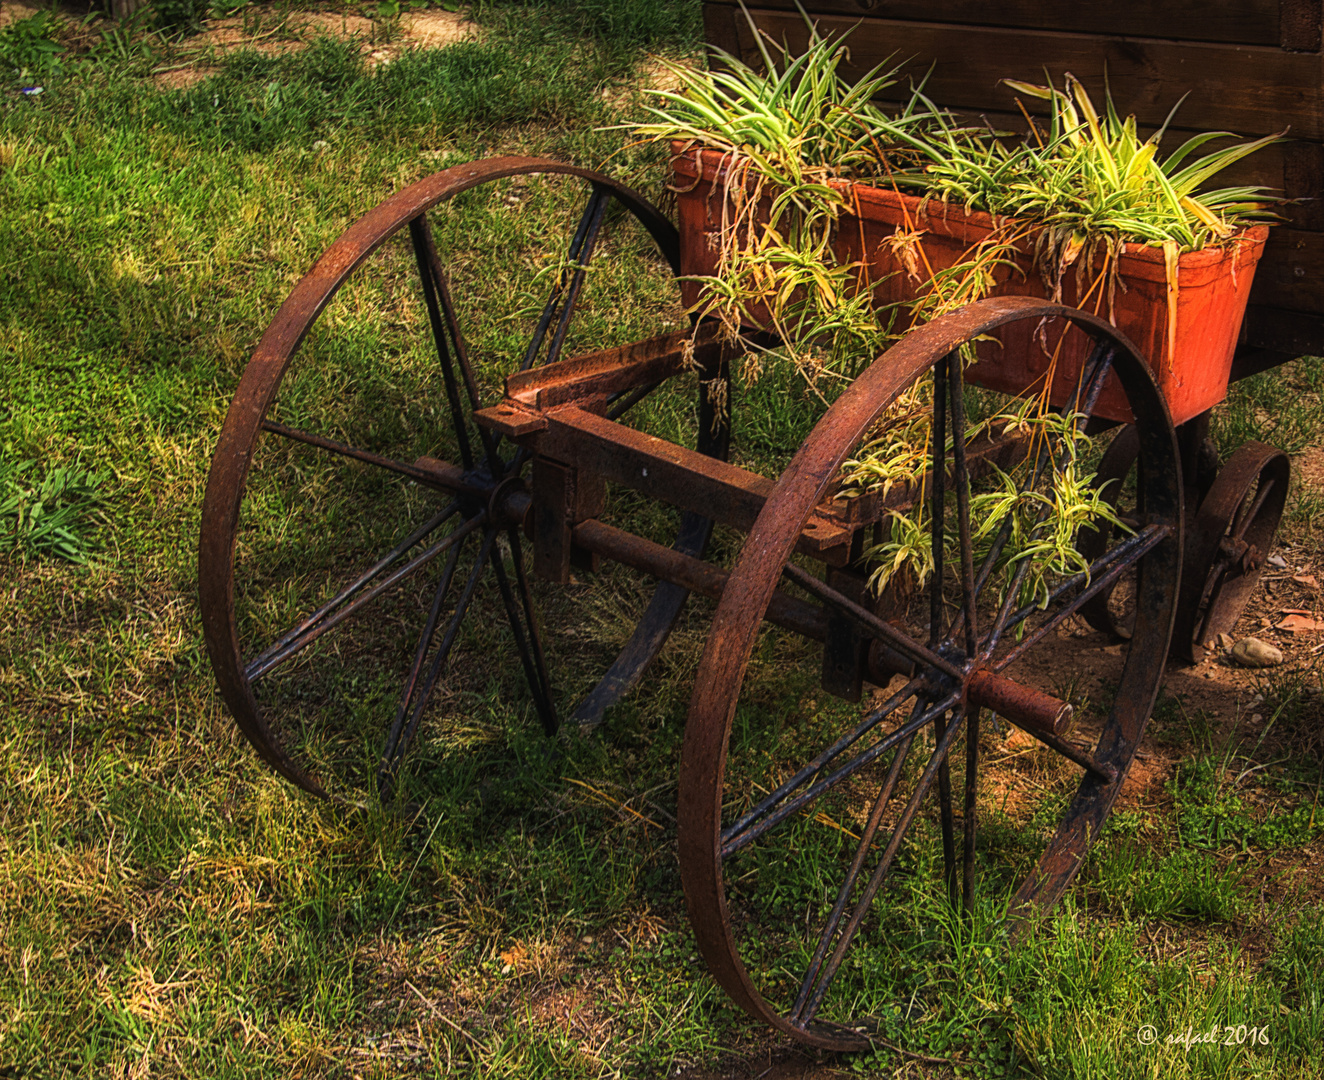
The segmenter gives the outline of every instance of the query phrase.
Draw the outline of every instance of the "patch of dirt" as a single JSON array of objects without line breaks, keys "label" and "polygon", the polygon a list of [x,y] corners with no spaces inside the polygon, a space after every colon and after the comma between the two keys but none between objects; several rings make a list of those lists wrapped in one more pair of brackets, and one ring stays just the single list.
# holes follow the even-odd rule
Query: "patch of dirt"
[{"label": "patch of dirt", "polygon": [[610,1036],[610,1022],[596,1009],[594,998],[582,987],[553,985],[533,994],[529,1002],[530,1016],[539,1027],[555,1029],[567,1036],[576,1038],[581,1052],[596,1055]]},{"label": "patch of dirt", "polygon": [[1138,808],[1148,803],[1151,792],[1162,793],[1161,778],[1166,779],[1167,770],[1165,763],[1152,761],[1148,762],[1137,757],[1129,769],[1118,798],[1118,807],[1123,808]]},{"label": "patch of dirt", "polygon": [[657,57],[649,57],[638,66],[631,83],[611,85],[600,91],[599,96],[608,103],[616,107],[628,106],[636,96],[647,90],[678,90],[681,84],[678,75],[669,68],[668,64],[698,70],[700,61],[690,59],[670,59],[665,61]]},{"label": "patch of dirt", "polygon": [[1316,548],[1302,544],[1279,543],[1273,552],[1286,566],[1266,565],[1255,591],[1230,636],[1235,641],[1252,635],[1277,647],[1284,655],[1283,663],[1272,668],[1256,669],[1242,668],[1217,649],[1194,667],[1170,663],[1166,675],[1166,691],[1182,698],[1188,707],[1205,709],[1227,719],[1247,719],[1254,714],[1254,699],[1265,687],[1299,680],[1306,692],[1319,692],[1323,635],[1314,631],[1293,633],[1279,628],[1288,611],[1303,611],[1318,619],[1324,612],[1320,591],[1310,583],[1324,572],[1324,559]]},{"label": "patch of dirt", "polygon": [[200,64],[198,65],[189,65],[176,69],[157,73],[153,77],[153,81],[162,88],[172,90],[185,89],[198,83],[216,73],[220,69],[211,65]]},{"label": "patch of dirt", "polygon": [[406,40],[416,46],[423,48],[439,48],[478,37],[478,28],[461,13],[431,10],[401,16],[401,26]]},{"label": "patch of dirt", "polygon": [[0,7],[0,29],[12,22],[32,16],[40,10],[49,10],[48,5],[42,5],[32,2],[23,2],[23,0],[6,0]]},{"label": "patch of dirt", "polygon": [[701,70],[700,61],[693,59],[664,59],[657,57],[649,57],[641,63],[637,70],[634,85],[637,90],[655,89],[674,90],[680,86],[680,77],[671,69],[678,67],[690,70]]},{"label": "patch of dirt", "polygon": [[[204,20],[203,29],[186,43],[187,50],[202,57],[197,70],[216,70],[205,61],[217,59],[232,51],[249,48],[267,57],[300,51],[318,37],[325,35],[362,42],[365,48],[375,35],[376,25],[373,20],[360,16],[320,12],[295,12],[286,20],[269,29],[254,33],[246,33],[245,20],[241,16]],[[182,81],[178,72],[168,72],[155,77],[159,85],[171,86],[166,76],[174,75],[176,82]]]},{"label": "patch of dirt", "polygon": [[[828,1054],[815,1057],[806,1052],[765,1049],[748,1056],[734,1059],[718,1069],[693,1067],[674,1071],[671,1075],[672,1080],[839,1080],[852,1075],[849,1056],[836,1057]],[[892,1080],[946,1080],[957,1075],[951,1067],[937,1059],[912,1059],[897,1054],[886,1075]]]},{"label": "patch of dirt", "polygon": [[[182,89],[196,84],[216,73],[218,61],[232,51],[248,48],[268,57],[301,51],[318,38],[326,35],[358,43],[370,67],[389,62],[415,48],[440,48],[480,37],[480,28],[463,13],[432,10],[402,15],[396,28],[362,15],[313,10],[291,12],[288,18],[277,21],[268,18],[255,30],[251,17],[247,21],[243,15],[204,20],[201,31],[179,43],[177,56],[189,62],[172,64],[153,73],[152,82],[164,89]],[[86,14],[85,6],[65,3],[57,12],[66,25],[65,42],[80,50],[94,45],[101,22],[80,26]],[[50,8],[36,0],[5,0],[0,7],[0,27]]]},{"label": "patch of dirt", "polygon": [[321,34],[350,39],[372,37],[376,26],[374,20],[361,16],[330,12],[298,12],[290,14],[289,29],[308,37],[314,37]]},{"label": "patch of dirt", "polygon": [[1324,492],[1324,447],[1310,447],[1292,459],[1292,471],[1298,485],[1303,486],[1317,492]]},{"label": "patch of dirt", "polygon": [[[1258,753],[1260,758],[1315,751],[1324,737],[1324,690],[1320,687],[1324,649],[1324,633],[1291,633],[1277,628],[1289,609],[1324,617],[1324,601],[1315,582],[1324,576],[1324,551],[1299,539],[1277,543],[1274,553],[1285,566],[1266,566],[1252,599],[1230,635],[1233,642],[1252,635],[1277,646],[1284,654],[1283,664],[1267,669],[1242,668],[1224,650],[1214,649],[1196,666],[1171,660],[1166,668],[1159,700],[1176,699],[1179,705],[1149,723],[1116,805],[1119,810],[1160,810],[1172,801],[1165,787],[1192,751],[1187,723],[1207,731],[1216,745],[1236,732],[1254,741],[1269,723],[1272,700],[1294,692],[1302,695],[1297,725],[1276,724]],[[1019,668],[1027,682],[1064,698],[1093,700],[1094,707],[1079,715],[1067,737],[1078,744],[1095,744],[1099,731],[1098,707],[1107,704],[1121,675],[1125,646],[1077,621],[1061,626],[1052,648],[1034,649]],[[1004,724],[1001,731],[987,731],[987,765],[981,803],[1003,809],[1014,820],[1028,819],[1041,804],[1046,791],[1073,788],[1080,773],[1024,733]],[[1296,482],[1324,489],[1324,449],[1298,457]]]},{"label": "patch of dirt", "polygon": [[[1252,635],[1274,645],[1284,653],[1284,663],[1271,668],[1253,669],[1237,666],[1223,650],[1212,650],[1195,666],[1171,660],[1165,670],[1163,692],[1181,699],[1185,711],[1200,710],[1207,714],[1213,726],[1221,727],[1234,721],[1247,722],[1253,714],[1254,699],[1267,684],[1299,679],[1308,687],[1319,688],[1324,635],[1318,632],[1291,633],[1278,628],[1287,611],[1303,611],[1324,617],[1324,598],[1310,580],[1324,576],[1324,553],[1304,543],[1280,542],[1273,551],[1286,566],[1266,566],[1251,600],[1229,636],[1235,641]],[[1125,646],[1078,624],[1061,630],[1054,648],[1036,650],[1027,663],[1037,684],[1060,694],[1069,689],[1077,694],[1104,691],[1119,677]],[[1141,748],[1158,760],[1165,756],[1162,748],[1152,745],[1152,726]],[[1319,463],[1324,470],[1324,452],[1318,453]],[[1319,482],[1324,488],[1324,471]]]},{"label": "patch of dirt", "polygon": [[1320,838],[1301,848],[1273,853],[1267,856],[1263,864],[1254,866],[1251,870],[1260,881],[1259,900],[1262,912],[1290,910],[1324,902],[1324,838]]}]

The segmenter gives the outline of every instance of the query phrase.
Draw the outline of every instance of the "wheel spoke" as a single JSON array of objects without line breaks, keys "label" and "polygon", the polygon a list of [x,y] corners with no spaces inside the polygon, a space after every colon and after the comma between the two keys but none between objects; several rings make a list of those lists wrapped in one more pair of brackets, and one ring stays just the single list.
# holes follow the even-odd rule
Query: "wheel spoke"
[{"label": "wheel spoke", "polygon": [[[1078,586],[1086,585],[1071,601],[991,666],[994,672],[999,672],[1017,660],[1074,613],[1092,597],[1113,585],[1129,568],[1172,533],[1171,525],[1155,524],[1147,527],[1117,546],[1093,564],[1089,571],[1082,571],[1063,580],[1050,592],[1046,606],[1032,603],[1023,606],[1006,620],[1006,629],[1016,626],[1037,610],[1042,610]],[[991,634],[981,652],[986,659],[997,646],[997,639]],[[1106,565],[1106,572],[1095,577],[1095,572]],[[1009,592],[1008,601],[1016,595]]]},{"label": "wheel spoke", "polygon": [[846,926],[840,933],[830,959],[818,971],[816,984],[796,1020],[806,1025],[816,1014],[830,985],[892,865],[901,843],[909,829],[920,804],[932,785],[962,725],[953,721],[940,738],[927,765],[895,827],[872,875],[856,905]]},{"label": "wheel spoke", "polygon": [[[1264,477],[1259,481],[1253,502],[1248,499],[1244,501],[1239,514],[1230,532],[1231,538],[1235,541],[1241,541],[1248,526],[1258,517],[1275,485],[1275,480],[1271,477]],[[1249,509],[1245,508],[1249,503]]]},{"label": "wheel spoke", "polygon": [[[1246,531],[1254,524],[1266,505],[1275,485],[1275,479],[1261,474],[1257,479],[1256,489],[1253,499],[1248,493],[1241,501],[1225,538],[1220,541],[1218,553],[1212,561],[1201,590],[1197,607],[1202,608],[1219,592],[1226,580],[1243,575],[1246,571],[1243,560],[1245,548],[1238,554],[1235,545],[1243,544]],[[1198,636],[1201,640],[1209,636],[1203,631],[1203,619]]]},{"label": "wheel spoke", "polygon": [[629,391],[622,391],[609,399],[609,407],[606,415],[607,419],[615,421],[664,384],[660,381],[641,386]]},{"label": "wheel spoke", "polygon": [[963,833],[962,878],[962,891],[963,909],[968,916],[972,912],[975,887],[974,873],[975,867],[977,809],[977,787],[980,711],[979,707],[967,707],[966,714],[967,729],[966,738],[966,767],[962,825]]},{"label": "wheel spoke", "polygon": [[839,890],[836,901],[823,930],[790,1015],[793,1020],[802,1012],[817,981],[822,964],[827,955],[868,854],[901,770],[908,755],[914,739],[913,734],[901,741],[897,747],[889,770],[859,841],[853,861]]},{"label": "wheel spoke", "polygon": [[[957,899],[957,887],[954,821],[949,764],[945,758],[938,764],[937,779],[937,795],[939,806],[940,829],[943,854],[944,878],[950,903],[955,906]],[[949,719],[945,712],[934,718],[935,741],[941,743],[947,734]],[[958,726],[953,720],[952,726]]]},{"label": "wheel spoke", "polygon": [[[449,621],[445,634],[434,654],[425,681],[409,703],[409,720],[392,744],[384,750],[378,774],[379,789],[385,798],[390,794],[399,765],[418,727],[421,717],[447,661],[494,545],[497,532],[495,528],[487,528],[479,553]],[[481,516],[473,521],[484,521],[485,517]]]},{"label": "wheel spoke", "polygon": [[421,282],[431,330],[443,377],[447,399],[463,465],[466,470],[472,470],[475,463],[466,420],[463,412],[451,350],[459,336],[455,313],[447,302],[444,316],[439,286],[444,277],[432,232],[424,214],[409,222],[411,241]]},{"label": "wheel spoke", "polygon": [[[664,579],[659,583],[647,608],[632,634],[612,665],[572,714],[572,719],[585,728],[594,728],[601,723],[606,710],[618,702],[636,685],[662,648],[678,618],[689,595],[689,589]],[[673,550],[696,558],[702,555],[712,531],[712,521],[691,511],[683,515]]]},{"label": "wheel spoke", "polygon": [[265,431],[348,457],[430,484],[435,483],[435,476],[426,471],[405,463],[331,439],[269,420],[263,419],[261,426]]},{"label": "wheel spoke", "polygon": [[517,531],[513,527],[507,531],[520,599],[518,606],[498,550],[493,550],[491,560],[509,622],[527,682],[547,735],[553,735],[559,726],[549,677],[538,631],[528,582],[523,563],[522,547]]},{"label": "wheel spoke", "polygon": [[[469,354],[467,345],[450,292],[447,276],[442,266],[430,225],[424,215],[411,221],[411,237],[417,228],[416,257],[421,242],[426,258],[427,273],[421,276],[435,288],[435,297],[447,337],[454,352],[470,409],[476,414],[482,407],[482,396]],[[493,476],[499,479],[504,473],[498,451],[500,439],[484,428],[478,428],[477,433]],[[451,405],[458,439],[467,440],[467,429],[463,416]],[[443,338],[437,334],[434,323],[434,337],[441,352]]]},{"label": "wheel spoke", "polygon": [[965,452],[965,437],[966,425],[963,392],[964,381],[959,352],[953,352],[946,358],[949,371],[950,401],[954,439],[954,479],[956,486],[963,603],[965,650],[967,657],[974,654],[978,637],[976,609],[976,586],[970,525],[970,481]]},{"label": "wheel spoke", "polygon": [[269,649],[245,667],[245,676],[251,683],[295,655],[312,642],[375,599],[387,590],[414,573],[480,526],[485,518],[481,515],[467,521],[439,542],[430,547],[346,604],[287,640],[280,646]]},{"label": "wheel spoke", "polygon": [[1081,374],[1072,408],[1073,413],[1077,415],[1077,425],[1092,418],[1093,412],[1111,369],[1117,352],[1115,344],[1102,339],[1096,339],[1094,347],[1082,368]]},{"label": "wheel spoke", "polygon": [[[930,650],[941,641],[943,618],[944,538],[946,462],[947,372],[952,357],[949,353],[935,364],[933,370],[933,406],[930,459],[931,507],[931,546],[933,587],[930,592],[930,616],[928,645]],[[963,440],[964,430],[957,430],[956,437]]]},{"label": "wheel spoke", "polygon": [[402,690],[397,710],[384,747],[379,769],[384,770],[397,760],[397,749],[405,721],[414,699],[419,677],[422,671],[436,631],[442,607],[450,589],[459,557],[465,545],[462,541],[452,547],[432,602],[427,620],[418,642],[409,674]]},{"label": "wheel spoke", "polygon": [[963,673],[960,667],[919,643],[875,614],[857,604],[819,579],[791,563],[786,563],[782,573],[796,584],[821,600],[833,606],[845,617],[867,632],[881,638],[891,647],[913,661],[933,667],[955,678],[961,678]]},{"label": "wheel spoke", "polygon": [[[551,323],[556,314],[561,295],[568,278],[567,270],[563,269],[542,312],[519,370],[527,370],[533,366]],[[595,187],[572,238],[568,253],[568,261],[572,263],[578,261],[580,252],[593,221],[599,214],[604,195]]]},{"label": "wheel spoke", "polygon": [[[544,364],[557,363],[585,280],[587,267],[592,258],[598,235],[609,200],[609,192],[596,186],[581,223],[581,232],[577,232],[568,260],[574,269],[560,305],[559,319]],[[565,285],[564,271],[548,307],[555,306]],[[525,362],[526,369],[531,363],[541,340],[541,333],[532,345]]]},{"label": "wheel spoke", "polygon": [[[964,406],[962,361],[959,351],[952,351],[939,365],[948,387],[948,402],[935,401],[936,414],[950,405],[953,440],[953,479],[956,490],[956,507],[962,601],[960,617],[964,630],[964,651],[966,656],[974,655],[978,634],[975,579],[970,521],[970,483],[965,454],[966,419]],[[949,764],[944,756],[937,769],[938,795],[945,878],[950,899],[955,905],[957,884],[953,813]],[[941,623],[942,577],[940,565],[935,564],[935,586],[932,595],[937,604],[931,623],[935,628]],[[935,718],[935,737],[940,744],[946,735],[947,717],[941,715]],[[934,476],[946,473],[945,436],[939,445],[943,460],[935,459]],[[945,505],[939,500],[935,507],[935,517],[943,514]],[[941,528],[935,528],[935,543],[942,541]],[[935,399],[939,392],[935,382]]]},{"label": "wheel spoke", "polygon": [[920,688],[921,680],[917,678],[911,680],[887,701],[868,715],[863,723],[852,731],[841,737],[802,768],[790,779],[784,782],[751,809],[724,830],[721,836],[724,842],[742,832],[776,804],[804,783],[818,774],[823,768],[870,731]]},{"label": "wheel spoke", "polygon": [[271,655],[322,620],[334,609],[352,597],[356,592],[370,583],[406,552],[429,535],[459,510],[458,501],[452,501],[431,519],[408,536],[347,587],[280,637],[252,661],[252,665],[260,665]]},{"label": "wheel spoke", "polygon": [[[721,858],[727,859],[832,787],[853,775],[953,706],[959,699],[959,690],[927,707],[920,714],[881,738],[861,753],[793,797],[785,796],[822,772],[824,765],[811,764],[798,772],[791,782],[781,785],[773,795],[764,799],[755,810],[745,815],[740,822],[722,831]],[[893,710],[885,706],[874,714],[879,720]],[[913,690],[896,696],[910,696]],[[773,798],[784,791],[786,795]],[[832,761],[834,754],[826,758]]]}]

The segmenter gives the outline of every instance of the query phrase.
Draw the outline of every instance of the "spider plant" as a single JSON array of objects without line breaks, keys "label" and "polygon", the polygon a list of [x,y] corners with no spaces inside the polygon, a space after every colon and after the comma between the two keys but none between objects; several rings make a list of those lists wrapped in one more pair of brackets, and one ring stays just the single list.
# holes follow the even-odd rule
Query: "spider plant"
[{"label": "spider plant", "polygon": [[1081,82],[1068,72],[1064,90],[1006,79],[1004,83],[1020,94],[1050,103],[1048,132],[1043,132],[1018,100],[1030,128],[1029,138],[1016,146],[992,131],[950,130],[940,109],[929,107],[937,132],[929,139],[934,151],[921,169],[895,175],[895,183],[1001,217],[1012,217],[1035,226],[1035,263],[1055,299],[1060,298],[1063,277],[1071,266],[1083,273],[1101,253],[1114,278],[1106,283],[1109,296],[1116,290],[1116,256],[1126,242],[1141,242],[1164,250],[1171,304],[1176,304],[1178,255],[1229,239],[1248,221],[1274,217],[1270,208],[1278,200],[1262,187],[1240,186],[1201,192],[1197,190],[1221,171],[1281,137],[1281,133],[1228,146],[1193,157],[1211,141],[1236,137],[1227,131],[1195,134],[1165,158],[1159,155],[1160,144],[1182,101],[1178,101],[1158,130],[1142,141],[1134,115],[1121,120],[1109,91],[1101,115]]},{"label": "spider plant", "polygon": [[[1018,411],[1001,413],[969,427],[967,440],[1000,428],[1003,435],[1014,434],[1047,448],[1047,469],[1037,469],[1038,455],[1030,455],[1009,473],[993,466],[994,480],[987,490],[971,493],[969,516],[973,528],[971,539],[976,563],[982,563],[991,552],[1000,533],[1009,525],[1009,538],[1001,548],[992,572],[1001,583],[999,603],[1014,586],[1019,604],[1047,605],[1053,579],[1090,570],[1075,544],[1077,530],[1105,521],[1120,531],[1133,531],[1117,517],[1102,488],[1094,486],[1095,474],[1086,471],[1081,463],[1082,416],[1039,411],[1033,398],[1025,400]],[[892,511],[887,538],[865,551],[865,558],[876,564],[869,584],[879,592],[904,572],[915,586],[922,586],[934,571],[928,501],[921,494],[908,511]],[[913,474],[920,462],[887,460],[885,455],[903,452],[908,444],[896,442],[897,424],[891,422],[857,459],[844,462],[842,482],[862,490],[889,489],[899,465]],[[945,558],[950,566],[960,563],[959,539],[950,528],[946,531]],[[1043,479],[1027,486],[1024,481],[1040,470]],[[953,438],[947,438],[947,452],[953,448]]]},{"label": "spider plant", "polygon": [[723,69],[700,72],[662,59],[663,64],[679,83],[678,91],[648,90],[662,104],[646,109],[654,120],[630,126],[636,133],[650,138],[683,141],[718,150],[752,166],[772,183],[787,187],[810,180],[878,174],[878,140],[881,134],[891,150],[917,163],[927,146],[918,131],[929,118],[915,107],[923,100],[916,90],[909,105],[894,117],[874,105],[872,100],[897,83],[897,67],[886,69],[890,56],[851,86],[837,71],[848,52],[843,42],[823,38],[812,25],[808,49],[794,57],[785,46],[774,43],[751,22],[766,71],[756,72],[738,58],[716,48],[711,51]]},{"label": "spider plant", "polygon": [[1099,115],[1083,85],[1070,72],[1064,77],[1068,91],[1009,80],[1005,83],[1018,92],[1051,103],[1050,133],[1045,142],[1034,127],[1035,140],[1020,149],[1016,173],[993,211],[1027,217],[1055,229],[1071,229],[1078,245],[1091,235],[1115,236],[1157,245],[1176,243],[1180,250],[1198,250],[1212,241],[1227,239],[1245,220],[1266,216],[1268,197],[1263,187],[1233,187],[1197,194],[1198,188],[1228,166],[1280,138],[1280,134],[1227,146],[1187,162],[1193,153],[1212,141],[1236,137],[1227,131],[1195,134],[1164,159],[1159,159],[1159,145],[1182,101],[1178,101],[1159,130],[1142,142],[1134,115],[1121,120],[1108,91],[1104,115]]},{"label": "spider plant", "polygon": [[1065,90],[1004,79],[1015,92],[1050,103],[1049,131],[1043,133],[1024,109],[1031,135],[1018,147],[968,131],[943,133],[943,161],[931,161],[921,174],[902,178],[944,198],[957,198],[967,206],[1035,225],[1035,263],[1054,299],[1060,299],[1063,279],[1071,266],[1084,275],[1100,255],[1105,269],[1093,285],[1111,297],[1117,288],[1117,256],[1126,242],[1140,242],[1163,249],[1168,286],[1170,350],[1175,344],[1179,254],[1230,239],[1246,221],[1273,217],[1270,208],[1277,200],[1262,187],[1242,186],[1199,192],[1199,188],[1224,169],[1280,138],[1281,134],[1238,143],[1192,157],[1211,142],[1236,136],[1224,131],[1195,134],[1165,158],[1159,155],[1160,144],[1184,98],[1176,103],[1159,129],[1142,141],[1134,115],[1122,120],[1106,87],[1104,113],[1099,113],[1081,81],[1066,73]]},{"label": "spider plant", "polygon": [[890,329],[890,314],[874,310],[871,287],[858,265],[838,263],[832,245],[846,201],[843,191],[828,181],[877,175],[880,169],[914,170],[921,164],[928,116],[916,106],[921,99],[917,91],[899,115],[888,115],[871,101],[897,83],[896,70],[883,61],[852,86],[838,73],[846,45],[821,37],[811,22],[808,50],[796,57],[760,32],[749,19],[765,66],[762,74],[722,50],[713,50],[724,70],[699,72],[663,61],[679,83],[678,91],[650,90],[659,104],[648,109],[651,119],[632,128],[642,136],[720,152],[725,158],[717,274],[701,280],[706,294],[700,314],[719,318],[733,340],[746,340],[746,375],[755,378],[766,357],[742,332],[754,312],[764,313],[765,324],[784,344],[783,351],[815,388],[823,376],[851,378],[882,349]]},{"label": "spider plant", "polygon": [[[1226,133],[1199,134],[1162,159],[1158,148],[1176,109],[1154,135],[1142,141],[1134,116],[1121,120],[1109,93],[1100,115],[1080,81],[1067,74],[1066,89],[1008,81],[1013,90],[1051,105],[1047,133],[1030,121],[1031,137],[1018,145],[996,132],[963,127],[912,84],[905,106],[889,114],[872,102],[899,82],[886,60],[851,86],[839,75],[846,45],[822,37],[807,16],[809,48],[797,57],[762,33],[745,11],[765,68],[761,74],[729,54],[714,50],[724,69],[706,73],[668,64],[680,89],[659,92],[637,134],[683,144],[681,152],[715,150],[723,154],[716,274],[705,278],[696,314],[720,318],[732,341],[746,341],[745,377],[755,379],[766,358],[743,331],[752,322],[778,336],[784,354],[815,387],[824,376],[854,378],[893,336],[894,310],[876,308],[866,266],[839,262],[834,241],[849,195],[841,180],[900,188],[993,214],[998,227],[955,266],[934,271],[925,258],[920,228],[900,231],[889,241],[907,273],[924,282],[904,321],[912,326],[987,295],[997,270],[1032,249],[1039,272],[1057,299],[1069,267],[1082,274],[1104,253],[1101,297],[1116,290],[1117,257],[1124,242],[1140,241],[1164,249],[1170,306],[1176,304],[1178,254],[1229,239],[1245,220],[1267,216],[1268,194],[1250,186],[1199,192],[1216,173],[1277,138],[1273,136],[1199,153]],[[1112,513],[1076,461],[1076,434],[1054,428],[1064,419],[1048,413],[1047,389],[1016,422],[1055,436],[1068,452],[1044,489],[1016,497],[1015,477],[1002,476],[992,491],[975,495],[971,512],[988,544],[1009,519],[1013,526],[999,563],[1008,583],[1027,559],[1020,599],[1047,597],[1048,578],[1084,569],[1073,544],[1076,529]],[[932,382],[919,380],[898,399],[868,445],[842,470],[844,496],[915,482],[924,475],[930,438]],[[874,581],[880,588],[905,566],[920,583],[932,569],[922,500],[892,522],[891,536],[870,553],[881,564]]]}]

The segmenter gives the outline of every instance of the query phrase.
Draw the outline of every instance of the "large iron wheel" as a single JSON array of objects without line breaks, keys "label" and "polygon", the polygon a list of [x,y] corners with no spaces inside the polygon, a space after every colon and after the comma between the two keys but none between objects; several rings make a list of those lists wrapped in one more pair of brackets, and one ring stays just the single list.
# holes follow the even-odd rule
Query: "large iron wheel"
[{"label": "large iron wheel", "polygon": [[[550,160],[506,157],[446,169],[400,191],[347,229],[292,291],[259,344],[243,375],[219,438],[204,501],[199,562],[200,597],[206,642],[223,697],[238,726],[268,764],[309,793],[357,802],[392,789],[426,712],[450,677],[458,644],[469,633],[484,676],[503,666],[522,675],[534,711],[549,734],[559,721],[531,597],[520,527],[528,455],[474,423],[474,413],[499,401],[506,374],[610,344],[626,305],[678,319],[678,237],[671,223],[641,196],[604,175]],[[660,647],[688,594],[663,585],[622,656],[576,715],[590,722],[631,687]],[[725,456],[726,434],[703,395],[696,438],[701,452]],[[691,515],[682,520],[677,546],[696,555],[707,541],[709,522]],[[497,302],[471,303],[462,285],[483,276],[500,281]],[[456,235],[455,206],[474,208],[478,236]],[[505,619],[465,620],[469,610],[495,598]],[[610,403],[610,416],[640,405],[642,391]],[[593,257],[611,249],[611,267]],[[565,222],[559,239],[548,220]]]},{"label": "large iron wheel", "polygon": [[[1070,882],[1115,800],[1154,703],[1171,632],[1181,556],[1181,486],[1171,419],[1143,361],[1130,344],[1099,318],[1031,298],[986,299],[914,331],[880,357],[830,408],[778,482],[741,552],[716,612],[691,702],[680,774],[679,856],[690,916],[701,951],[718,982],[746,1011],[804,1043],[837,1051],[866,1047],[876,1002],[870,1000],[868,971],[880,931],[881,894],[922,821],[940,838],[948,894],[973,902],[981,705],[995,709],[1085,771],[1036,866],[1016,891],[1013,907],[1023,915],[1054,905]],[[1114,538],[1083,573],[1057,579],[1047,608],[1019,600],[1015,578],[1000,602],[993,586],[993,554],[978,559],[971,540],[971,479],[963,439],[948,448],[944,431],[964,432],[969,401],[957,356],[962,346],[1013,321],[1045,319],[1048,330],[1071,323],[1094,341],[1074,406],[1083,426],[1106,379],[1115,375],[1138,422],[1140,470],[1137,529]],[[934,405],[928,490],[935,553],[949,544],[956,557],[939,561],[926,589],[886,619],[792,561],[792,551],[810,513],[831,490],[839,469],[902,391],[932,374]],[[749,668],[780,674],[775,631],[763,631],[763,615],[778,588],[803,590],[858,632],[880,690],[846,718],[811,691],[779,724],[783,744],[794,730],[795,754],[781,755]],[[1057,629],[1088,600],[1130,571],[1135,574],[1138,614],[1115,698],[1088,747],[1062,735],[1063,701],[1021,679],[1039,655],[1054,648]],[[1031,443],[1022,492],[1041,483],[1060,445]],[[963,740],[964,784],[954,800],[948,760]]]}]

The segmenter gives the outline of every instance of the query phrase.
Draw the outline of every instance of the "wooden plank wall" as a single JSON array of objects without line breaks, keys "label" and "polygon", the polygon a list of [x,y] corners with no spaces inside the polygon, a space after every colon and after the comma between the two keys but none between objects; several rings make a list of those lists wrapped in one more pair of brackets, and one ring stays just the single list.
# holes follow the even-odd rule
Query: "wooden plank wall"
[{"label": "wooden plank wall", "polygon": [[[1192,130],[1229,130],[1248,137],[1287,131],[1290,141],[1268,148],[1229,172],[1227,183],[1262,183],[1303,201],[1286,209],[1287,223],[1275,228],[1257,278],[1243,333],[1246,346],[1293,354],[1324,354],[1324,52],[1321,47],[1324,0],[1079,0],[1070,4],[1034,0],[805,0],[804,5],[826,35],[849,34],[850,60],[842,71],[855,78],[891,56],[918,78],[932,65],[926,92],[947,107],[984,117],[1001,127],[1025,128],[1003,78],[1043,83],[1045,67],[1057,82],[1069,70],[1101,99],[1105,73],[1120,113],[1134,113],[1143,127],[1157,128],[1180,97],[1189,92],[1164,143],[1174,148]],[[759,61],[753,34],[736,0],[704,0],[706,40],[754,65]],[[761,29],[799,51],[809,35],[793,0],[759,0],[749,11]]]}]

